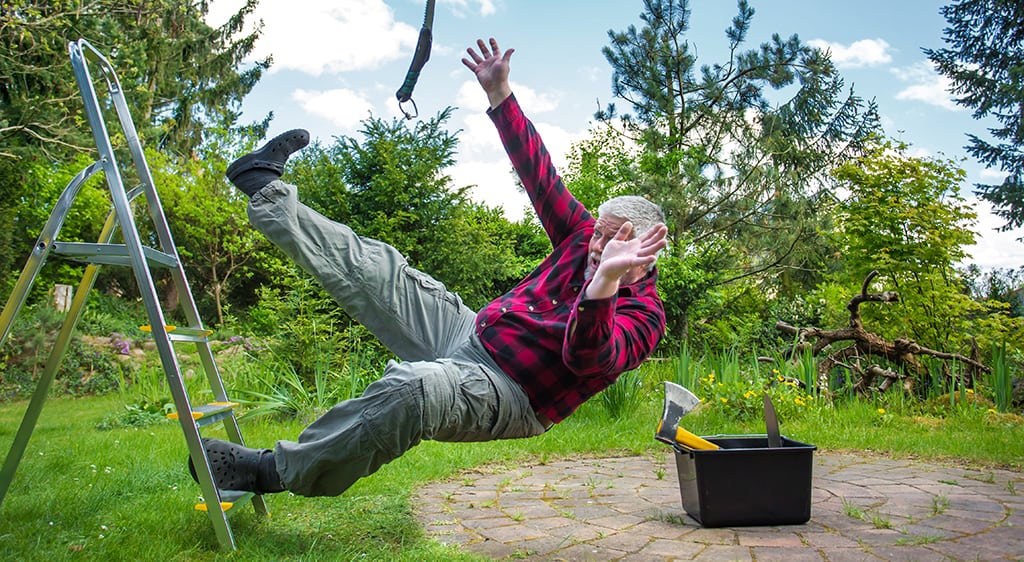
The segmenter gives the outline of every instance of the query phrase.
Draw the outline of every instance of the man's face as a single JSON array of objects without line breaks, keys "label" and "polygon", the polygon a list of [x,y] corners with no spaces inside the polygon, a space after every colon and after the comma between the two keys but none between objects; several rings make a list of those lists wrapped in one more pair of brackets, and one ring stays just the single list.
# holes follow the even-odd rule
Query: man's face
[{"label": "man's face", "polygon": [[[587,280],[591,279],[596,271],[599,264],[600,264],[603,252],[608,242],[613,239],[621,227],[627,220],[610,215],[602,215],[597,220],[595,226],[593,235],[589,242],[588,249],[588,260],[584,275]],[[624,277],[632,277],[634,272],[630,272],[631,274]],[[630,233],[630,239],[634,235]]]}]

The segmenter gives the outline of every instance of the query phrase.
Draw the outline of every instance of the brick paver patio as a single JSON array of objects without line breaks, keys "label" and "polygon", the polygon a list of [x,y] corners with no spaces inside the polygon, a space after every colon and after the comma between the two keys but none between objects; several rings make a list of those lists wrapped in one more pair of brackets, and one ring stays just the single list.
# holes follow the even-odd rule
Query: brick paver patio
[{"label": "brick paver patio", "polygon": [[479,469],[419,490],[414,504],[426,532],[437,540],[495,559],[574,561],[753,560],[819,561],[910,560],[1024,560],[1024,474],[996,469],[973,469],[847,453],[814,452],[811,521],[802,525],[762,527],[703,528],[683,511],[673,455],[670,451],[652,456],[566,460],[513,468]]}]

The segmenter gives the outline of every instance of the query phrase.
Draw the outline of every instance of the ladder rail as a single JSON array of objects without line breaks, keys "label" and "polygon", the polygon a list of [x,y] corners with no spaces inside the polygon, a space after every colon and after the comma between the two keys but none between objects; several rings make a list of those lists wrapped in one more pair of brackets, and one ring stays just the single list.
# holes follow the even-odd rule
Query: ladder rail
[{"label": "ladder rail", "polygon": [[[136,168],[147,196],[152,217],[164,251],[177,257],[164,216],[161,209],[134,125],[129,114],[123,92],[110,63],[83,38],[68,45],[73,68],[85,105],[85,110],[110,188],[112,203],[122,225],[122,234],[151,326],[160,327],[166,326],[165,317],[155,291],[153,278],[145,259],[143,248],[134,218],[126,197],[116,158],[88,66],[87,54],[97,61],[102,69]],[[191,415],[178,415],[191,458],[204,461],[194,463],[202,492],[208,504],[219,506],[207,512],[219,541],[224,547],[235,549],[234,537],[225,512],[221,507],[220,497],[197,424]],[[180,413],[192,411],[178,362],[168,332],[163,329],[154,329],[152,333],[176,410]],[[178,265],[174,273],[175,283],[186,290],[178,294],[192,296],[185,280],[183,269],[178,258]],[[219,377],[207,372],[207,378],[217,383],[214,393],[225,394]],[[241,437],[236,425],[227,423],[229,435],[241,443]],[[265,511],[261,496],[255,504],[257,511]],[[189,308],[194,316],[190,321],[199,321],[194,305]]]},{"label": "ladder rail", "polygon": [[[198,314],[198,310],[164,212],[133,121],[122,88],[112,65],[103,55],[84,39],[79,39],[76,45],[79,52],[98,63],[98,68],[102,71],[121,126],[125,133],[128,146],[139,179],[145,190],[148,209],[161,250],[174,256],[177,266],[173,269],[171,274],[189,326],[199,330],[203,329],[202,321]],[[228,397],[215,361],[203,346],[197,346],[197,352],[201,355],[215,401],[227,401]],[[240,432],[235,427],[231,437],[237,437],[239,443],[243,443]]]},{"label": "ladder rail", "polygon": [[8,337],[14,321],[23,306],[39,272],[45,263],[48,255],[63,225],[73,201],[86,181],[100,169],[100,162],[94,162],[78,173],[63,190],[34,246],[25,266],[0,315],[0,346],[4,343]]},{"label": "ladder rail", "polygon": [[[117,162],[85,56],[84,46],[95,52],[85,40],[69,43],[72,66],[83,99],[86,116],[92,130],[94,139],[111,193],[112,205],[122,227],[122,234],[139,290],[152,326],[166,326],[165,318],[153,288],[154,280],[145,259],[143,247],[120,173]],[[177,372],[180,368],[166,332],[162,330],[153,330],[153,336],[162,364],[171,367]],[[176,408],[180,411],[188,411],[190,406],[180,398],[186,393],[182,381],[168,378],[168,384],[178,388],[171,389]],[[113,95],[123,97],[119,83],[108,76],[107,81]]]},{"label": "ladder rail", "polygon": [[160,199],[135,126],[131,116],[123,90],[110,62],[85,39],[80,39],[73,44],[83,59],[88,58],[97,63],[104,76],[120,125],[126,136],[126,141],[136,173],[145,190],[148,208],[159,243],[160,249],[177,257],[176,247],[160,203]]},{"label": "ladder rail", "polygon": [[[0,317],[0,345],[6,340],[40,270],[51,255],[86,261],[88,265],[64,321],[0,472],[0,506],[9,488],[61,363],[69,348],[72,335],[85,310],[85,304],[103,265],[124,265],[132,268],[146,311],[152,334],[190,455],[193,459],[199,484],[206,503],[196,506],[207,512],[221,548],[234,549],[235,543],[226,512],[250,499],[259,515],[269,515],[262,495],[217,489],[210,461],[202,444],[200,427],[221,422],[232,443],[244,444],[233,409],[235,404],[229,402],[213,353],[170,230],[120,83],[110,62],[85,40],[67,43],[72,67],[84,104],[84,113],[90,125],[99,157],[71,180],[56,203]],[[110,194],[112,206],[96,244],[56,241],[73,202],[86,181],[102,169]],[[141,184],[127,191],[105,121],[105,106],[101,105],[87,60],[95,62],[106,82],[109,98],[127,142],[132,162]],[[194,343],[216,402],[193,410],[174,348],[174,341]],[[167,326],[150,267],[164,267],[170,270],[189,327],[180,329]],[[159,250],[144,246],[136,224],[131,202],[143,193],[159,246]],[[125,244],[110,244],[118,227]]]}]

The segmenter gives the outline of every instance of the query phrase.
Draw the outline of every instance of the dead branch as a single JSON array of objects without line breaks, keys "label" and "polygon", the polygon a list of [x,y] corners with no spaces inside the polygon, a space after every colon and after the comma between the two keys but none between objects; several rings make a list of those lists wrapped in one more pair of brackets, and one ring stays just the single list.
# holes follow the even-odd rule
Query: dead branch
[{"label": "dead branch", "polygon": [[[853,342],[847,346],[825,355],[817,364],[819,391],[827,392],[829,371],[836,366],[843,367],[858,379],[853,388],[860,393],[866,393],[876,379],[883,379],[877,387],[883,391],[900,381],[905,391],[912,391],[914,383],[928,374],[928,368],[920,361],[920,356],[928,356],[947,361],[955,361],[969,366],[966,382],[971,386],[978,373],[989,373],[990,369],[978,360],[961,355],[927,348],[911,340],[899,338],[890,341],[864,328],[860,312],[860,305],[867,302],[891,303],[900,301],[897,292],[868,293],[869,284],[879,272],[873,270],[864,280],[860,293],[851,298],[847,306],[850,313],[848,327],[829,330],[816,327],[799,328],[782,321],[776,322],[776,329],[796,339],[792,349],[794,356],[809,348],[814,356],[819,357],[836,342]],[[896,368],[892,369],[875,364],[861,368],[860,362],[872,357],[883,359]]]}]

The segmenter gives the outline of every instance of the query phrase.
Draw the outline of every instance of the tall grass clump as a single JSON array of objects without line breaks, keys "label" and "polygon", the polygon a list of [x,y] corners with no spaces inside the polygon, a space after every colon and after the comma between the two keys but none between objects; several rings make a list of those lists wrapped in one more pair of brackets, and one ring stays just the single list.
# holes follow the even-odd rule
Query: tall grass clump
[{"label": "tall grass clump", "polygon": [[1005,341],[1000,344],[992,347],[991,358],[991,372],[987,381],[993,392],[993,401],[998,412],[1010,412],[1012,399],[1012,383],[1007,360],[1006,345]]},{"label": "tall grass clump", "polygon": [[644,390],[643,377],[638,370],[631,370],[621,374],[615,382],[604,390],[598,396],[598,400],[611,419],[619,419],[631,415],[636,412],[645,401],[648,395]]},{"label": "tall grass clump", "polygon": [[698,379],[697,371],[701,364],[699,360],[695,360],[690,349],[688,344],[684,342],[678,356],[672,358],[671,362],[672,368],[672,376],[671,381],[688,389],[693,388],[697,385]]},{"label": "tall grass clump", "polygon": [[322,413],[339,401],[338,397],[343,386],[334,383],[340,379],[337,373],[330,370],[325,362],[320,364],[313,377],[313,383],[309,388],[303,378],[293,365],[276,357],[262,360],[252,360],[250,371],[240,378],[247,384],[232,389],[231,397],[247,407],[241,417],[245,419],[270,415],[311,419]]},{"label": "tall grass clump", "polygon": [[384,360],[375,347],[376,341],[367,341],[356,326],[351,326],[341,334],[329,334],[311,338],[313,349],[298,362],[288,352],[289,348],[272,344],[245,353],[243,357],[236,361],[229,394],[246,407],[241,418],[256,418],[267,416],[312,420],[340,402],[360,396],[367,385],[380,376]]},{"label": "tall grass clump", "polygon": [[[828,386],[829,382],[827,376],[823,380],[819,380],[818,373],[818,363],[811,347],[808,347],[803,350],[799,359],[799,363],[796,367],[797,377],[803,384],[805,389],[814,396],[820,396],[822,390],[829,391]],[[778,364],[785,364],[779,360]]]}]

